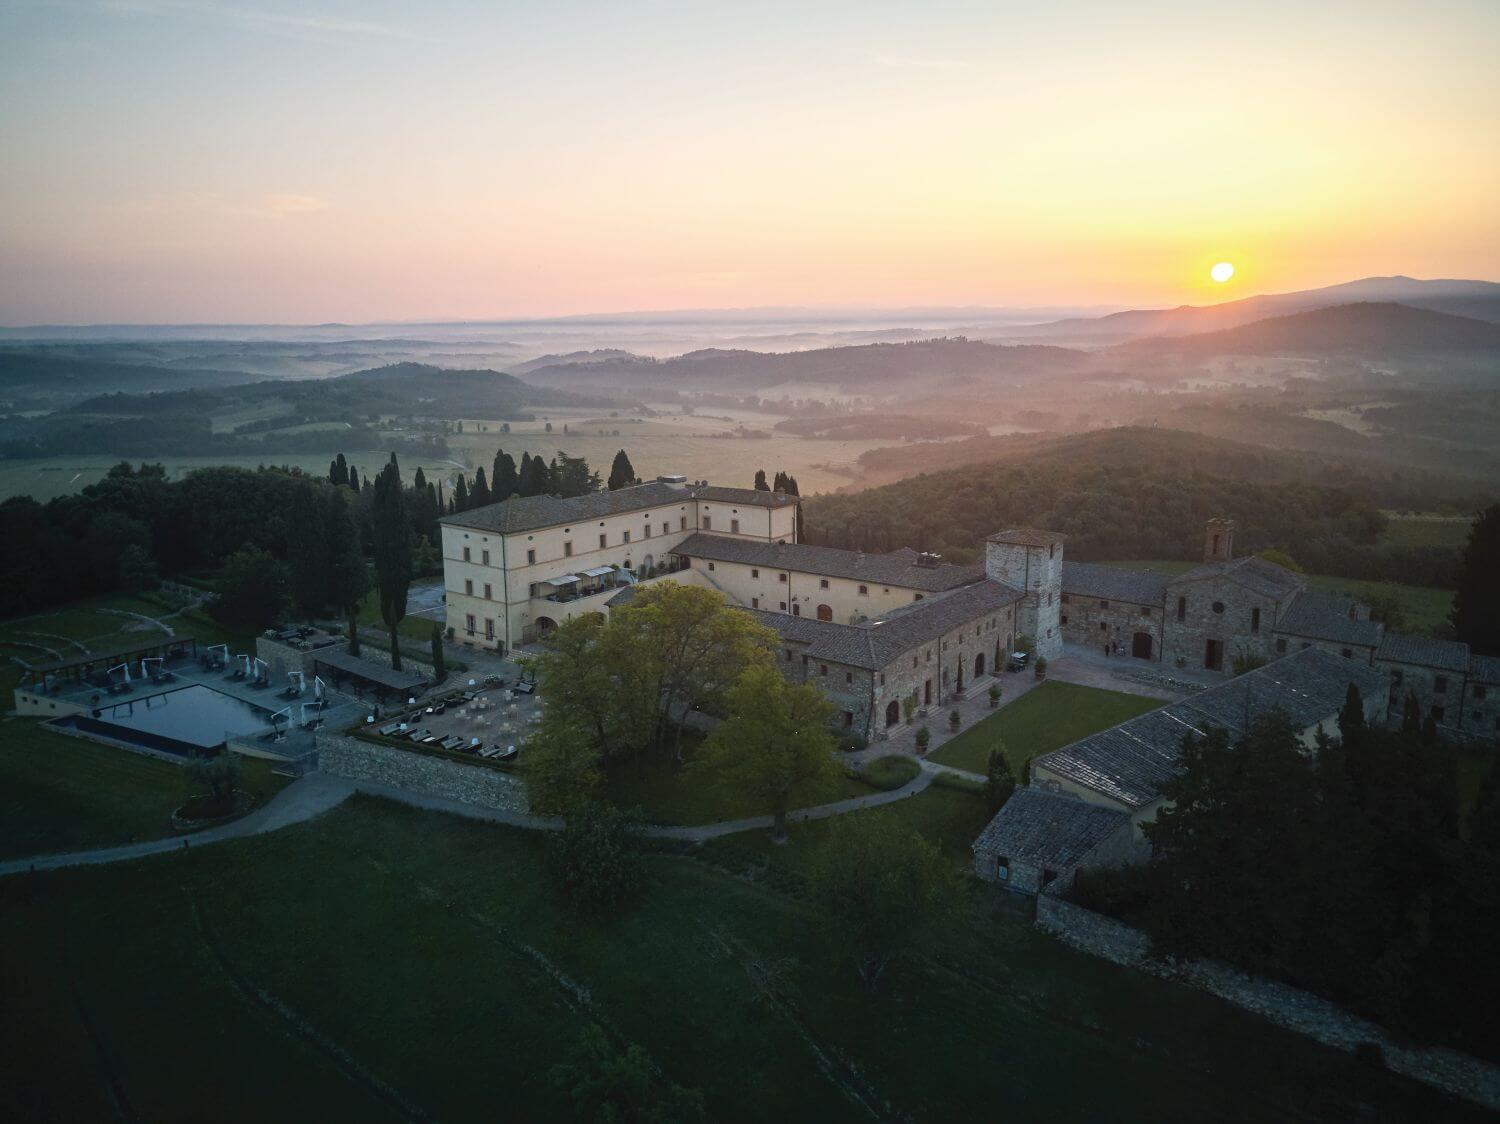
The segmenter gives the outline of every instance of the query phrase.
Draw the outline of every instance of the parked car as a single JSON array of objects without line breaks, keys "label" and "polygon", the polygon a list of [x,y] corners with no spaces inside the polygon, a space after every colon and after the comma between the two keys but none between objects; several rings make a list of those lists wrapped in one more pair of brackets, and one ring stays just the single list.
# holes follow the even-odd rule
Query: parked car
[{"label": "parked car", "polygon": [[1030,654],[1023,651],[1018,651],[1010,654],[1007,661],[1008,670],[1012,672],[1019,672],[1025,670],[1029,663],[1030,659]]}]

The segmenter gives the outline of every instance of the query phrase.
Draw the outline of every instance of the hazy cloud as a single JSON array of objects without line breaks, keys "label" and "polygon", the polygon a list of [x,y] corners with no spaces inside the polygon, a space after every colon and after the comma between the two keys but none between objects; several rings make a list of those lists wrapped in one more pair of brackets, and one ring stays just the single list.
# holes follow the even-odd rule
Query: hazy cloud
[{"label": "hazy cloud", "polygon": [[870,56],[870,62],[883,67],[909,69],[950,70],[967,68],[971,65],[965,60],[928,57],[915,57],[876,53]]},{"label": "hazy cloud", "polygon": [[297,38],[334,39],[350,37],[370,37],[429,42],[426,36],[407,28],[373,21],[301,12],[290,12],[211,0],[97,0],[102,10],[121,16],[160,16],[184,14],[220,20],[237,25],[248,30]]}]

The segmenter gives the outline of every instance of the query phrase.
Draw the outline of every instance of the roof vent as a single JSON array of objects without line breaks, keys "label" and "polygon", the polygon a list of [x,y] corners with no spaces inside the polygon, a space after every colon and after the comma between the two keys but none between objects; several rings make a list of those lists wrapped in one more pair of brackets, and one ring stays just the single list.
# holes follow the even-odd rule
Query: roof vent
[{"label": "roof vent", "polygon": [[925,552],[919,552],[916,558],[916,565],[920,567],[929,568],[934,568],[938,567],[941,561],[941,555],[935,553],[923,551]]}]

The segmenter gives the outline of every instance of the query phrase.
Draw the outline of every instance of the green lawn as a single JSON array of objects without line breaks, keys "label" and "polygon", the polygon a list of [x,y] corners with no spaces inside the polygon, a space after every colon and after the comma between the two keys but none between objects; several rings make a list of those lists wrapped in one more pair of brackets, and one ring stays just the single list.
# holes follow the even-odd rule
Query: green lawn
[{"label": "green lawn", "polygon": [[987,768],[988,758],[997,738],[1004,740],[1007,760],[1019,781],[1024,764],[1034,757],[1163,705],[1160,700],[1050,680],[970,727],[929,755],[936,762],[982,774]]},{"label": "green lawn", "polygon": [[[0,1054],[6,1058],[6,1102],[14,1119],[271,1120],[564,1120],[576,1117],[546,1075],[590,1026],[641,1048],[670,1080],[703,1091],[711,1120],[1059,1120],[1478,1119],[1461,1104],[1281,1030],[1205,995],[1076,953],[1033,930],[1013,899],[975,884],[970,921],[958,924],[933,956],[897,967],[879,998],[862,993],[835,934],[806,903],[683,856],[649,859],[644,903],[616,923],[586,923],[557,908],[547,883],[544,840],[532,834],[358,798],[324,818],[267,836],[117,867],[79,869],[0,882]],[[878,812],[924,820],[960,793],[929,803],[925,794]],[[802,861],[817,845],[817,831],[798,828],[777,860]]]},{"label": "green lawn", "polygon": [[[35,720],[18,719],[0,723],[0,858],[14,858],[159,838],[175,834],[169,816],[193,794],[182,769],[168,762],[46,730]],[[245,760],[240,786],[264,802],[287,782],[271,773],[269,761]]]},{"label": "green lawn", "polygon": [[[1394,595],[1405,612],[1407,630],[1439,634],[1444,628],[1452,605],[1453,591],[1432,587],[1409,586],[1388,582],[1369,581],[1325,575],[1305,575],[1309,589],[1315,592],[1361,599],[1384,594]],[[1108,562],[1103,564],[1125,569],[1150,570],[1170,575],[1186,572],[1195,567],[1196,563],[1177,561],[1126,560]]]},{"label": "green lawn", "polygon": [[[731,820],[767,814],[768,810],[762,803],[731,787],[715,783],[708,777],[694,775],[676,763],[669,752],[645,752],[639,758],[614,764],[606,773],[606,795],[622,808],[640,808],[647,822],[668,825],[693,825]],[[833,790],[821,793],[803,793],[793,799],[793,809],[855,796],[869,795],[878,790],[855,778],[845,776]],[[684,755],[690,761],[696,745],[695,740],[684,737]]]}]

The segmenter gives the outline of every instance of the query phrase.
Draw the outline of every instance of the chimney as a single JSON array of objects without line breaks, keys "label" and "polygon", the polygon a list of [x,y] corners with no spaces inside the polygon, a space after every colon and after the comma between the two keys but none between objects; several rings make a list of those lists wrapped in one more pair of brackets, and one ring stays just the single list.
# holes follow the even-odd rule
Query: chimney
[{"label": "chimney", "polygon": [[1204,555],[1204,562],[1227,562],[1233,559],[1233,537],[1235,526],[1233,519],[1214,517],[1207,522]]}]

